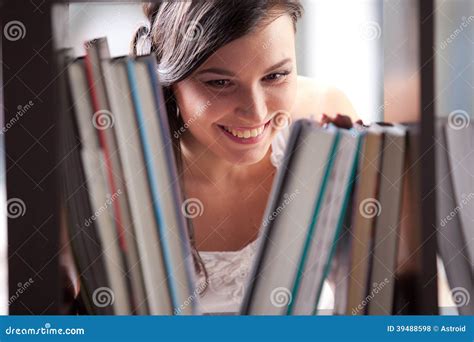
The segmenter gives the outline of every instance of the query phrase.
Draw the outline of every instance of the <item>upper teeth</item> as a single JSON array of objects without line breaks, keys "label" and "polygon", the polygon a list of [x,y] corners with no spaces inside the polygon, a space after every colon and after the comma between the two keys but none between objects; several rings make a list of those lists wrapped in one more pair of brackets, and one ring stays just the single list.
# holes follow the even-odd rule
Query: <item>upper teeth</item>
[{"label": "upper teeth", "polygon": [[230,127],[224,126],[223,126],[225,130],[231,133],[235,136],[241,138],[249,138],[256,137],[261,134],[264,130],[265,126],[263,125],[257,128],[246,130],[237,130]]}]

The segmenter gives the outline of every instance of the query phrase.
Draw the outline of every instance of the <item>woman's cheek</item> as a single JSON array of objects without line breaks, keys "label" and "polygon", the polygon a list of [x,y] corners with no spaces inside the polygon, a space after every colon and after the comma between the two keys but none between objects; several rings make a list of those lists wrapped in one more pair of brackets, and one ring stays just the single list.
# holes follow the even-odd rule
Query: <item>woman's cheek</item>
[{"label": "woman's cheek", "polygon": [[289,112],[293,106],[296,99],[296,82],[287,81],[288,82],[269,90],[268,97],[267,106],[270,112],[269,114],[279,111],[285,111]]},{"label": "woman's cheek", "polygon": [[203,123],[210,116],[209,113],[213,112],[214,102],[212,96],[207,92],[201,89],[191,82],[182,82],[175,89],[175,94],[180,112],[180,114],[185,124],[191,127],[192,124],[198,122]]},{"label": "woman's cheek", "polygon": [[203,98],[193,104],[193,108],[195,112],[194,115],[195,121],[199,125],[195,125],[203,129],[209,129],[212,125],[216,123],[220,124],[224,122],[222,122],[222,117],[225,117],[228,112],[231,105],[229,102],[223,101],[217,98],[211,99]]}]

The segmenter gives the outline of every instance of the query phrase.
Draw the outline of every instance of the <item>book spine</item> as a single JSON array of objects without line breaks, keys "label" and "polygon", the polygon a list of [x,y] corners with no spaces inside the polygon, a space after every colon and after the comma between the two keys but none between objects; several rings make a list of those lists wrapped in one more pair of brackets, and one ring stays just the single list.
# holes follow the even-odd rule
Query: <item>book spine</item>
[{"label": "book spine", "polygon": [[[135,61],[129,59],[127,62],[127,71],[130,83],[131,91],[134,104],[136,111],[136,115],[144,156],[146,161],[145,163],[152,196],[152,203],[156,219],[158,223],[158,233],[162,249],[163,257],[168,274],[173,274],[174,269],[171,264],[171,251],[166,241],[168,241],[167,235],[168,235],[159,202],[158,183],[155,170],[151,164],[152,156],[149,145],[149,138],[145,126],[146,124],[140,98],[137,87],[137,78],[135,68]],[[167,283],[170,293],[171,301],[173,308],[179,307],[179,302],[175,291],[177,284],[175,284],[175,278],[172,276],[167,277]]]},{"label": "book spine", "polygon": [[[110,152],[104,130],[97,130],[98,132],[99,141],[104,152],[104,157],[108,181],[111,193],[113,194],[117,193],[117,189],[114,177],[113,165],[110,156]],[[90,89],[90,94],[94,112],[97,113],[102,109],[99,102],[97,94],[95,78],[94,77],[94,62],[92,59],[91,54],[95,51],[90,51],[85,57],[86,73]],[[121,209],[117,200],[112,202],[115,215],[114,215],[120,248],[126,253],[126,245],[124,227],[123,228]]]},{"label": "book spine", "polygon": [[[297,299],[301,281],[302,281],[306,263],[315,229],[318,219],[321,207],[324,201],[324,196],[327,186],[330,174],[334,163],[338,145],[339,144],[340,134],[338,130],[336,130],[332,146],[327,163],[326,168],[317,201],[316,202],[306,240],[298,268],[295,281],[292,292],[292,298]],[[289,303],[287,311],[288,316],[292,314],[297,300],[294,300]]]},{"label": "book spine", "polygon": [[[167,171],[172,182],[170,185],[172,189],[171,193],[172,195],[175,209],[173,213],[176,219],[178,232],[181,242],[181,256],[185,269],[187,285],[190,294],[195,287],[196,282],[194,276],[195,272],[191,261],[192,256],[189,236],[186,222],[182,213],[181,208],[183,201],[181,197],[180,185],[180,181],[176,166],[176,162],[173,149],[168,147],[164,149],[167,161]],[[155,100],[156,106],[159,116],[158,122],[164,146],[172,146],[172,140],[169,128],[169,123],[161,86],[157,74],[157,65],[155,59],[147,59],[147,65]],[[197,313],[197,308],[193,301],[191,304],[193,313]]]}]

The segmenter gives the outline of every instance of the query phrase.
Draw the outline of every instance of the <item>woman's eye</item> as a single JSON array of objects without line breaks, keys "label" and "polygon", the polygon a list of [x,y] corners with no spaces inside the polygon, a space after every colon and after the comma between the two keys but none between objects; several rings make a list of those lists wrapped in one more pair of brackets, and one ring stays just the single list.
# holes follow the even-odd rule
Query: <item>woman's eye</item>
[{"label": "woman's eye", "polygon": [[268,75],[263,78],[264,81],[268,81],[272,82],[273,81],[277,81],[282,79],[290,73],[288,72],[281,72],[277,73],[273,73]]},{"label": "woman's eye", "polygon": [[229,85],[230,84],[230,80],[221,79],[223,80],[212,80],[204,82],[212,87],[219,88],[223,88]]}]

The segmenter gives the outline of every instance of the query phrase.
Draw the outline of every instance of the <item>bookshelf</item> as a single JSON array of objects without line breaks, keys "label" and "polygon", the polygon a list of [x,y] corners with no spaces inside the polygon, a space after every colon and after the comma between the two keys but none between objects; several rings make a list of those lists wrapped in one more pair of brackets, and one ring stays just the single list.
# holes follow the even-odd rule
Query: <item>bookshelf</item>
[{"label": "bookshelf", "polygon": [[60,278],[58,258],[59,244],[59,193],[57,167],[59,162],[56,158],[59,132],[57,123],[59,114],[57,107],[57,69],[55,65],[51,26],[52,16],[49,3],[38,3],[27,1],[8,1],[1,4],[1,18],[2,26],[16,19],[23,24],[25,33],[23,39],[11,40],[2,35],[2,84],[4,103],[1,114],[6,122],[14,120],[18,106],[27,104],[30,100],[35,104],[17,123],[11,126],[5,134],[5,147],[7,199],[16,198],[23,200],[26,209],[23,216],[8,219],[8,239],[9,297],[17,291],[18,286],[31,278],[35,281],[9,308],[10,314],[58,314],[61,297]]},{"label": "bookshelf", "polygon": [[419,151],[420,155],[420,199],[422,216],[421,243],[430,247],[421,249],[421,266],[423,270],[417,288],[418,307],[425,308],[426,312],[422,314],[438,314],[437,292],[437,283],[431,279],[433,274],[437,273],[435,260],[437,251],[436,228],[436,200],[435,161],[434,156],[435,152],[433,139],[435,135],[434,130],[434,122],[436,117],[435,108],[435,80],[434,35],[435,29],[434,1],[419,1],[419,30],[420,40],[419,59],[421,71],[420,75],[421,87],[421,117],[420,122],[421,126]]},{"label": "bookshelf", "polygon": [[[30,278],[34,278],[34,284],[9,306],[10,314],[59,314],[62,299],[61,274],[58,256],[60,243],[59,230],[60,218],[59,183],[58,169],[62,161],[58,158],[59,129],[58,122],[60,115],[58,96],[60,89],[58,77],[63,71],[58,67],[54,51],[54,38],[61,39],[62,35],[54,37],[53,31],[61,33],[67,32],[67,8],[64,1],[39,2],[23,0],[0,2],[0,18],[2,26],[17,19],[23,25],[25,33],[22,39],[8,39],[3,33],[1,46],[2,66],[1,76],[4,104],[0,109],[5,123],[15,119],[18,107],[31,101],[35,104],[4,135],[5,147],[7,199],[18,198],[24,202],[26,209],[23,216],[8,219],[8,256],[10,297],[17,290],[18,284],[24,283]],[[420,157],[414,166],[420,178],[417,198],[422,210],[421,220],[422,232],[420,239],[428,248],[421,249],[419,253],[426,271],[415,282],[416,301],[406,313],[421,314],[437,314],[436,281],[422,278],[437,271],[432,269],[436,254],[435,213],[434,143],[433,139],[434,117],[434,53],[433,49],[434,23],[434,0],[419,0],[417,4],[419,11],[417,19],[419,32],[419,62],[421,77],[420,114],[419,124],[421,131],[419,145]],[[65,4],[59,10],[51,11],[54,4]]]}]

